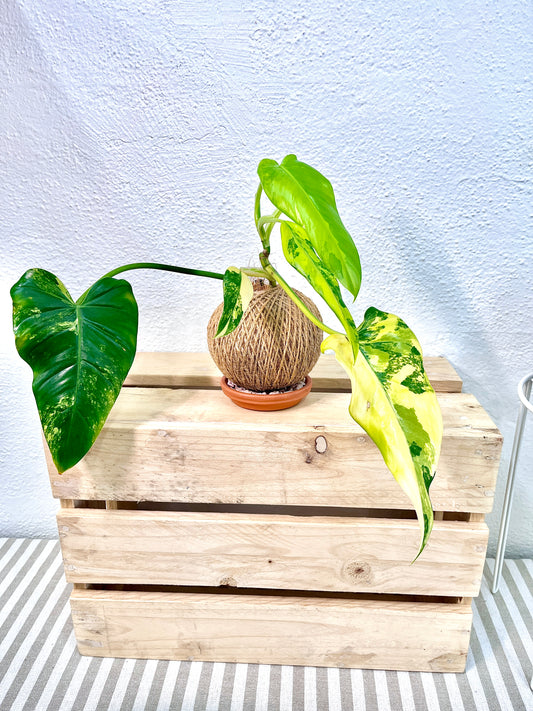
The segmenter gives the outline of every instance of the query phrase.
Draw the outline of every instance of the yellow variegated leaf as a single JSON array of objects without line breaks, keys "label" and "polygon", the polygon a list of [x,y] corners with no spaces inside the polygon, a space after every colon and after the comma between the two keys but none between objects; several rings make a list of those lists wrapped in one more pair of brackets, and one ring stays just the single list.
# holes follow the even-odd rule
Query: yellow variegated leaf
[{"label": "yellow variegated leaf", "polygon": [[346,334],[350,341],[354,357],[357,353],[358,347],[358,333],[352,316],[344,302],[338,281],[331,271],[326,267],[317,255],[304,229],[294,223],[288,222],[283,222],[280,229],[283,251],[287,260],[301,275],[305,277],[318,294],[323,298],[345,328]]},{"label": "yellow variegated leaf", "polygon": [[229,334],[237,328],[253,296],[253,287],[249,277],[236,267],[229,267],[224,274],[223,287],[224,300],[223,305],[223,309],[215,337],[218,338]]},{"label": "yellow variegated leaf", "polygon": [[426,544],[433,525],[433,514],[429,493],[429,488],[435,474],[442,438],[442,419],[436,396],[424,370],[420,345],[413,333],[403,321],[394,315],[370,307],[359,329],[359,351],[355,362],[349,340],[342,334],[330,335],[322,344],[322,351],[332,349],[350,377],[352,389],[349,411],[354,420],[368,433],[379,449],[387,466],[413,504],[421,527],[420,554]]}]

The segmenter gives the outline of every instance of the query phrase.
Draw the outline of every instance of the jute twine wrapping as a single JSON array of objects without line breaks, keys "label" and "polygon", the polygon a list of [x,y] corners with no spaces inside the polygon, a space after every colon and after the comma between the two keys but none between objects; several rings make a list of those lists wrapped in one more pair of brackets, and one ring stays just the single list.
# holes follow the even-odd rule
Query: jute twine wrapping
[{"label": "jute twine wrapping", "polygon": [[[222,304],[217,307],[208,324],[208,345],[210,353],[217,366],[226,377],[240,387],[259,392],[282,389],[300,383],[309,373],[319,358],[322,333],[300,310],[279,286],[256,291],[237,329],[229,335],[216,339],[214,337],[222,311]],[[297,291],[299,296],[314,315],[321,320],[320,312],[309,298]]]}]

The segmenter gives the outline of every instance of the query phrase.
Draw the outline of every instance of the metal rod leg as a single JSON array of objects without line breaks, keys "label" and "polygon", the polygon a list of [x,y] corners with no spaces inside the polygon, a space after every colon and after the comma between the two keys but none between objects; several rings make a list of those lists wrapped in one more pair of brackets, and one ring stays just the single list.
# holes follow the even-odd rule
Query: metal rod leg
[{"label": "metal rod leg", "polygon": [[[492,593],[496,593],[498,590],[504,558],[509,526],[511,509],[514,491],[516,465],[527,412],[526,406],[522,404],[520,408],[515,429],[515,433],[511,455],[502,515],[493,578]],[[531,380],[526,384],[525,395],[528,400],[531,390]]]}]

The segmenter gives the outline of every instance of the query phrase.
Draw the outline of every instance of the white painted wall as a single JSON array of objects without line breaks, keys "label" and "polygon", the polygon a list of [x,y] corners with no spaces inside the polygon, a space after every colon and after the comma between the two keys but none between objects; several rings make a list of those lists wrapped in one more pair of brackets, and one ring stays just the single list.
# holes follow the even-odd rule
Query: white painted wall
[{"label": "white painted wall", "polygon": [[[9,288],[28,267],[39,266],[55,272],[76,296],[105,271],[129,261],[150,260],[220,270],[231,264],[252,264],[259,249],[252,218],[256,163],[265,156],[280,159],[290,151],[328,175],[335,187],[341,216],[360,249],[365,279],[355,313],[371,304],[401,314],[417,333],[427,353],[447,356],[507,437],[495,512],[489,519],[494,540],[517,407],[516,382],[533,368],[532,334],[533,146],[533,8],[530,2],[392,3],[387,1],[332,3],[311,0],[277,3],[261,0],[214,2],[67,2],[63,0],[4,0],[0,9],[1,91],[0,183],[2,252],[1,293],[1,415],[0,535],[55,536],[54,503],[49,493],[29,369],[16,355],[10,330]],[[135,272],[130,275],[141,308],[140,350],[205,350],[204,328],[220,296],[218,283],[160,273]],[[511,555],[533,555],[533,421],[528,423],[520,465],[509,551]]]}]

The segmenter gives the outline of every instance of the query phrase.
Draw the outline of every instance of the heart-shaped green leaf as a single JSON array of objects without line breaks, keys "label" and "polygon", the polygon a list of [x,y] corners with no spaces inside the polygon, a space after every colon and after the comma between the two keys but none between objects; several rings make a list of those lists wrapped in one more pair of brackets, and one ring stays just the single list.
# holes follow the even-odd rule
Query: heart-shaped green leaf
[{"label": "heart-shaped green leaf", "polygon": [[264,191],[272,203],[295,223],[304,229],[315,251],[329,271],[356,297],[361,283],[361,267],[358,253],[351,237],[342,222],[337,210],[333,189],[329,181],[320,173],[310,166],[297,160],[296,155],[287,155],[280,164],[270,159],[264,159],[259,163],[258,174]]},{"label": "heart-shaped green leaf", "polygon": [[418,556],[427,542],[433,523],[433,513],[428,491],[436,470],[442,438],[442,418],[436,396],[424,370],[420,345],[413,333],[403,321],[394,315],[370,307],[359,329],[359,352],[355,361],[348,339],[342,334],[330,335],[322,344],[322,350],[333,349],[337,359],[344,367],[351,379],[352,393],[349,409],[351,416],[368,433],[379,449],[389,469],[413,504],[421,527],[421,541]]},{"label": "heart-shaped green leaf", "polygon": [[137,305],[128,281],[106,278],[98,281],[75,302],[59,279],[49,272],[41,269],[30,269],[12,288],[14,330],[18,353],[33,369],[33,389],[45,437],[56,465],[60,473],[73,466],[87,453],[98,435],[117,397],[135,356],[138,319]]},{"label": "heart-shaped green leaf", "polygon": [[249,278],[240,269],[233,267],[229,267],[224,274],[223,285],[223,310],[219,322],[215,336],[216,338],[224,336],[229,334],[237,328],[253,296],[253,287]]}]

